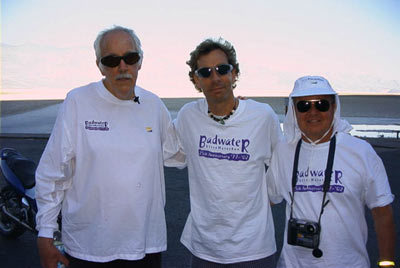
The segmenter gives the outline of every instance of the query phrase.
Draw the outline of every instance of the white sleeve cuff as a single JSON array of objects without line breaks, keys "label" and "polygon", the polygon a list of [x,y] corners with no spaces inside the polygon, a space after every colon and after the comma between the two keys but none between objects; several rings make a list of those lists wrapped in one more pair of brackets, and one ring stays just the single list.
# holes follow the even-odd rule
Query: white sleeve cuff
[{"label": "white sleeve cuff", "polygon": [[38,235],[40,237],[53,238],[54,232],[57,231],[53,228],[48,227],[46,228],[40,228]]}]

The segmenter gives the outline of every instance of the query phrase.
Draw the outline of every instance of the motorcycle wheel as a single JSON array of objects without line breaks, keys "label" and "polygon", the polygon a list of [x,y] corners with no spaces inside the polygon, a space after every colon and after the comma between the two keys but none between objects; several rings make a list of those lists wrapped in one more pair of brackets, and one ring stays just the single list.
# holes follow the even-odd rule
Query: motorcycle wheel
[{"label": "motorcycle wheel", "polygon": [[[25,228],[14,221],[7,215],[3,212],[2,208],[0,206],[0,234],[9,239],[16,238],[23,234],[25,232]],[[7,200],[4,199],[4,197],[9,197],[16,194],[14,192],[10,187],[7,186],[2,189],[1,193],[0,198],[3,199],[1,203],[5,202],[7,208]]]}]

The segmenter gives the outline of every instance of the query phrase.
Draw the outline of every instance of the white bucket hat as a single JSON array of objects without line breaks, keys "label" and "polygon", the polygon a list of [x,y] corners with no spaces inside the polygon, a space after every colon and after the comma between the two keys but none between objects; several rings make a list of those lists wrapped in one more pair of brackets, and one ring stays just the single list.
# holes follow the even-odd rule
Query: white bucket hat
[{"label": "white bucket hat", "polygon": [[310,96],[315,95],[337,95],[337,94],[333,89],[328,81],[324,78],[320,76],[305,76],[296,80],[293,91],[290,95],[290,97]]},{"label": "white bucket hat", "polygon": [[348,133],[352,128],[352,127],[347,121],[340,118],[340,103],[339,98],[337,94],[333,89],[328,81],[324,78],[320,76],[305,76],[296,80],[293,90],[289,96],[288,108],[286,116],[284,120],[283,127],[284,133],[286,140],[290,143],[294,143],[298,141],[301,137],[301,132],[298,125],[295,112],[295,108],[293,104],[293,98],[305,96],[324,95],[335,95],[336,110],[334,115],[333,126],[333,133],[340,132],[344,132]]}]

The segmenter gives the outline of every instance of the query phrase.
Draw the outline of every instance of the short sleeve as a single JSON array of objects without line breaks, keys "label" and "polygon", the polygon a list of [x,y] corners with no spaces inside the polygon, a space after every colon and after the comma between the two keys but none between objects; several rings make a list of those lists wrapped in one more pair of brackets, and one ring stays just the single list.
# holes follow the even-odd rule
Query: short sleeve
[{"label": "short sleeve", "polygon": [[370,149],[365,156],[366,158],[366,169],[365,176],[367,177],[367,181],[365,189],[365,200],[366,204],[369,209],[385,206],[393,202],[394,196],[391,192],[390,186],[388,180],[387,174],[385,168],[381,159],[375,152],[371,146]]}]

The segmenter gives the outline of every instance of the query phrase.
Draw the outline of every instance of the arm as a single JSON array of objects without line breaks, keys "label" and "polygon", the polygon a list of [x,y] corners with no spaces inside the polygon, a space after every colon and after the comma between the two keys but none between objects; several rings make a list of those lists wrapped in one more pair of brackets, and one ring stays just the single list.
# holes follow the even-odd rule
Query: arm
[{"label": "arm", "polygon": [[392,208],[390,204],[394,201],[394,197],[391,191],[386,171],[382,161],[370,145],[368,144],[362,152],[363,156],[366,161],[364,174],[367,183],[365,189],[365,200],[366,204],[371,210],[378,242],[379,254],[379,261],[394,261],[395,249],[395,229]]},{"label": "arm", "polygon": [[163,137],[163,147],[164,165],[168,167],[173,167],[182,168],[186,167],[186,154],[184,153],[182,144],[180,142],[179,137],[177,131],[177,119],[172,122],[168,112],[165,107],[165,110],[163,120],[163,131],[162,135]]},{"label": "arm", "polygon": [[56,268],[58,262],[62,262],[64,265],[69,266],[69,262],[67,258],[53,245],[53,238],[38,237],[37,242],[42,267],[47,268]]},{"label": "arm", "polygon": [[35,196],[38,209],[36,217],[36,228],[39,232],[39,236],[44,237],[53,238],[53,234],[58,228],[57,221],[64,195],[65,190],[69,188],[71,183],[71,176],[73,172],[72,168],[73,148],[71,142],[70,129],[66,123],[65,102],[60,108],[51,136],[42,155],[35,175],[36,179],[36,187]]},{"label": "arm", "polygon": [[395,257],[395,240],[396,238],[395,233],[395,229],[393,217],[392,209],[391,205],[387,205],[383,207],[376,207],[371,210],[373,218],[378,242],[379,252],[379,260],[382,261],[384,260],[389,261],[394,261]]},{"label": "arm", "polygon": [[[188,166],[187,165],[186,155],[180,142],[177,136],[176,136],[177,150],[175,154],[171,154],[169,155],[171,156],[164,160],[164,165],[168,167],[175,167],[179,169],[182,169]],[[175,133],[172,135],[176,135],[176,133]]]},{"label": "arm", "polygon": [[[272,109],[271,107],[268,107],[270,111],[270,115],[268,116],[269,122],[268,126],[269,140],[270,151],[272,155],[278,143],[282,142],[284,139],[284,137],[281,129],[280,124],[278,117]],[[265,164],[268,166],[270,165],[271,157],[270,157],[265,160]]]},{"label": "arm", "polygon": [[284,141],[284,136],[281,127],[279,119],[277,114],[274,111],[273,116],[274,121],[273,130],[272,141],[273,150],[275,149],[277,144],[280,142]]},{"label": "arm", "polygon": [[270,201],[270,205],[272,205],[280,203],[283,201],[283,196],[280,194],[280,190],[279,183],[281,180],[276,176],[279,174],[278,169],[279,171],[278,164],[277,153],[275,152],[272,157],[271,164],[267,171],[266,175],[268,196]]},{"label": "arm", "polygon": [[65,190],[69,188],[71,183],[73,150],[69,133],[69,127],[66,127],[65,118],[64,105],[63,103],[58,116],[52,134],[47,144],[44,152],[40,160],[36,173],[36,200],[38,208],[36,219],[37,224],[36,228],[39,232],[37,242],[42,267],[49,268],[57,267],[57,262],[62,262],[67,265],[68,261],[58,250],[53,244],[53,237],[54,231],[58,229],[57,219],[60,212]]}]

